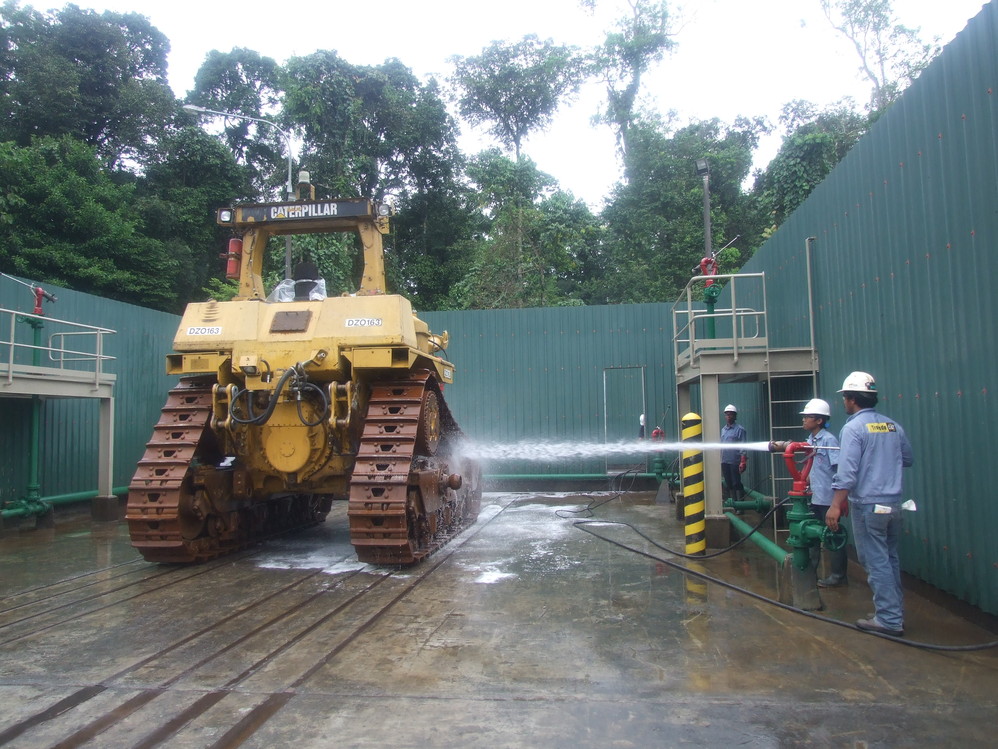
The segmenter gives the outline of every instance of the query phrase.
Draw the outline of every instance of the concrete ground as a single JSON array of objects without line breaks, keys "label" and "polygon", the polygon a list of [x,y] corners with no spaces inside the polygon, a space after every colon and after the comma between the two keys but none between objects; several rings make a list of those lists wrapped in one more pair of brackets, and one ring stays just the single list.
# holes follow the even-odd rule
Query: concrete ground
[{"label": "concrete ground", "polygon": [[[683,550],[683,531],[672,508],[648,493],[606,494],[487,493],[478,523],[419,566],[401,571],[357,564],[347,540],[346,504],[337,503],[326,524],[196,568],[147,564],[130,548],[124,523],[96,524],[83,515],[56,515],[56,529],[7,531],[0,543],[0,745],[15,747],[573,747],[870,747],[993,746],[998,707],[998,649],[962,652],[923,649],[917,643],[961,645],[994,641],[997,635],[916,592],[907,592],[906,645],[748,597],[741,589],[776,599],[777,564],[750,544],[695,566],[723,583],[690,578],[675,566],[685,562],[636,535],[634,527],[667,549]],[[870,611],[870,592],[854,566],[849,587],[823,591],[823,616],[849,624]],[[587,529],[643,553],[629,550],[574,527],[584,518],[597,521]]]}]

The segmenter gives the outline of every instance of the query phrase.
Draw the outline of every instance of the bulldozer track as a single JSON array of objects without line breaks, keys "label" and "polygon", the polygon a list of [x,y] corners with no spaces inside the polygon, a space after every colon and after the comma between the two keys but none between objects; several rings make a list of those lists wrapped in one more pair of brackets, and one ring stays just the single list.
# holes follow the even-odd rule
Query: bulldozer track
[{"label": "bulldozer track", "polygon": [[460,434],[429,371],[422,370],[410,373],[409,377],[373,383],[368,408],[349,488],[349,511],[351,539],[360,561],[376,564],[403,565],[416,563],[441,547],[477,517],[480,497],[476,475],[465,478],[470,485],[459,491],[448,491],[442,486],[448,466],[445,458],[436,458],[438,448]]},{"label": "bulldozer track", "polygon": [[222,456],[211,428],[213,378],[185,377],[171,390],[129,487],[126,517],[133,544],[148,561],[171,563],[201,562],[239,550],[277,533],[322,522],[324,515],[308,495],[294,495],[249,506],[231,504],[227,512],[197,518],[190,510],[191,500],[198,490],[195,468],[199,465],[217,465]]}]

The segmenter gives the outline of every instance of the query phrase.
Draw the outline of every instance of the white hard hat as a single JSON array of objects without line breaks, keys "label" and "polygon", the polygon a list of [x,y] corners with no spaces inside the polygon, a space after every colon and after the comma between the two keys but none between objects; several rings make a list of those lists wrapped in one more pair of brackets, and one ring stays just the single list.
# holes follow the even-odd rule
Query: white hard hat
[{"label": "white hard hat", "polygon": [[865,372],[860,371],[856,371],[849,374],[845,379],[839,393],[846,392],[868,392],[877,393],[877,388],[873,376]]},{"label": "white hard hat", "polygon": [[814,398],[808,402],[800,413],[802,415],[818,415],[830,418],[831,414],[829,405],[825,400]]},{"label": "white hard hat", "polygon": [[737,409],[734,405],[730,404],[728,404],[728,405],[724,407],[723,412],[727,413],[728,412],[732,412],[737,413]]}]

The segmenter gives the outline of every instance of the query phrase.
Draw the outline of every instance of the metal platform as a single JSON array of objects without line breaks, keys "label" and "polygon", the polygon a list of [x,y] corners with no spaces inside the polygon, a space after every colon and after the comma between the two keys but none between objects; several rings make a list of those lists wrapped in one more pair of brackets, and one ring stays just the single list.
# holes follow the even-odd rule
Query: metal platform
[{"label": "metal platform", "polygon": [[95,518],[108,520],[115,519],[117,502],[113,490],[114,390],[116,375],[106,370],[115,357],[107,355],[105,347],[107,337],[116,333],[112,329],[88,325],[32,313],[0,308],[0,398],[85,398],[99,400],[98,457],[98,495],[92,505]]},{"label": "metal platform", "polygon": [[[720,387],[726,383],[765,383],[768,402],[769,441],[786,438],[781,432],[788,428],[800,433],[799,421],[789,425],[779,423],[780,406],[788,402],[774,398],[774,384],[781,380],[800,379],[808,381],[808,398],[801,399],[801,405],[813,395],[820,363],[814,346],[812,302],[808,294],[809,331],[805,345],[794,347],[776,347],[771,344],[765,273],[694,276],[673,306],[673,351],[679,416],[698,411],[703,420],[703,441],[710,443],[720,442]],[[728,525],[723,516],[722,482],[719,451],[708,451],[703,455],[708,547],[726,546]],[[723,294],[728,307],[717,308],[704,291],[707,284],[724,286]],[[780,497],[785,494],[776,477],[781,475],[771,460],[769,496]],[[694,408],[694,388],[698,388],[699,406]]]}]

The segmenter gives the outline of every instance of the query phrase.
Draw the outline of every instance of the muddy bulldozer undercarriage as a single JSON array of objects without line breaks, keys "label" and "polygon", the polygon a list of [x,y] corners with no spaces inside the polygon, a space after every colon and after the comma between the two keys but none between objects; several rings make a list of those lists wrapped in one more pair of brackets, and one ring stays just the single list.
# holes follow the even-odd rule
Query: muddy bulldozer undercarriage
[{"label": "muddy bulldozer undercarriage", "polygon": [[[127,514],[133,545],[150,561],[173,563],[199,562],[233,552],[280,533],[322,522],[331,508],[333,496],[296,492],[256,499],[247,491],[247,476],[236,463],[229,464],[212,427],[213,378],[185,378],[170,393],[130,486]],[[477,466],[464,465],[464,474],[450,473],[450,459],[438,453],[459,434],[427,371],[373,384],[349,486],[348,514],[351,540],[360,561],[385,565],[404,565],[419,562],[477,519],[481,494]]]}]

